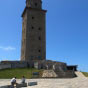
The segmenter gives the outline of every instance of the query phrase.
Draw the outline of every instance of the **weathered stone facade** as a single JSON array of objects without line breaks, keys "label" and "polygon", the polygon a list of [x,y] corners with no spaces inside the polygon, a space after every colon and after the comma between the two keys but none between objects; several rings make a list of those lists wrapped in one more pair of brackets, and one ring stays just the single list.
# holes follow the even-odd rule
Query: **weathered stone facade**
[{"label": "weathered stone facade", "polygon": [[25,8],[23,13],[22,15],[23,19],[22,28],[22,41],[21,56],[21,61],[25,61],[36,60],[45,60],[46,58],[46,25],[45,27],[46,22],[45,17],[46,19],[46,10],[43,10],[42,7],[42,1],[40,0],[26,0],[26,8]]},{"label": "weathered stone facade", "polygon": [[26,0],[26,6],[22,15],[23,19],[22,28],[22,40],[21,57],[21,61],[4,61],[0,62],[0,69],[15,68],[32,68],[41,69],[45,70],[43,76],[41,77],[50,77],[67,78],[71,78],[76,77],[75,73],[77,66],[67,66],[67,64],[65,63],[55,61],[47,60],[46,59],[46,25],[45,27],[46,22],[45,17],[46,19],[46,10],[43,10],[42,7],[42,1],[40,0]]},{"label": "weathered stone facade", "polygon": [[[2,61],[0,64],[0,69],[15,68],[32,68],[41,69],[45,70],[43,76],[43,77],[47,78],[51,77],[66,78],[71,78],[76,77],[75,72],[74,70],[70,70],[66,67],[68,67],[66,63],[59,62],[47,60],[33,61],[29,60],[31,61]],[[50,73],[51,72],[53,73]]]},{"label": "weathered stone facade", "polygon": [[23,61],[1,61],[0,63],[0,67],[1,69],[14,68],[24,68],[28,67],[28,66],[27,62]]},{"label": "weathered stone facade", "polygon": [[54,70],[44,70],[42,76],[44,78],[57,78],[58,77],[56,73],[55,74]]},{"label": "weathered stone facade", "polygon": [[11,68],[11,64],[8,64],[0,63],[0,70],[5,69]]}]

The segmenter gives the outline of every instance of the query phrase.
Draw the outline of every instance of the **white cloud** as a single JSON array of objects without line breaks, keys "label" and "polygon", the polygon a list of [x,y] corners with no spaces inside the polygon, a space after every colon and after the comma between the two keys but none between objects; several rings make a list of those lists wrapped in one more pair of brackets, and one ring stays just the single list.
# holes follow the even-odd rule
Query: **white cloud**
[{"label": "white cloud", "polygon": [[0,46],[0,50],[1,49],[5,51],[9,51],[16,50],[16,48],[11,46],[6,47]]}]

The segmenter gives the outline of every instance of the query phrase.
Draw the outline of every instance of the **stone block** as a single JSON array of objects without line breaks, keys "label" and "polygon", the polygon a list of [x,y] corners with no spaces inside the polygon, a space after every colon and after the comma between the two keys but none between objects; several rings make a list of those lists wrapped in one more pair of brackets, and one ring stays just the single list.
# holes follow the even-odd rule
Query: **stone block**
[{"label": "stone block", "polygon": [[33,86],[39,84],[36,82],[30,82],[29,81],[28,86]]},{"label": "stone block", "polygon": [[12,88],[11,85],[6,85],[4,86],[0,86],[0,88]]},{"label": "stone block", "polygon": [[21,84],[17,84],[16,87],[18,88],[23,87],[27,87],[27,83],[19,83]]}]

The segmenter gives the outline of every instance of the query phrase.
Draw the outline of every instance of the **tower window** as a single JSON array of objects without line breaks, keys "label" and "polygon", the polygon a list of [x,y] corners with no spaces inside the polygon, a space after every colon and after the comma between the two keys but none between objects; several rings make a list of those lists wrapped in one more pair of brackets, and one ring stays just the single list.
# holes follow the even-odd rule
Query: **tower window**
[{"label": "tower window", "polygon": [[40,26],[39,29],[40,30],[41,30]]},{"label": "tower window", "polygon": [[41,52],[41,50],[38,50],[38,52]]},{"label": "tower window", "polygon": [[34,29],[33,25],[32,28],[33,29]]},{"label": "tower window", "polygon": [[36,6],[39,4],[35,3],[35,7]]},{"label": "tower window", "polygon": [[40,40],[41,40],[41,37],[37,38]]},{"label": "tower window", "polygon": [[41,56],[38,56],[39,59],[41,59]]},{"label": "tower window", "polygon": [[33,58],[33,56],[31,56],[31,61]]},{"label": "tower window", "polygon": [[34,19],[33,15],[32,18],[33,19]]}]

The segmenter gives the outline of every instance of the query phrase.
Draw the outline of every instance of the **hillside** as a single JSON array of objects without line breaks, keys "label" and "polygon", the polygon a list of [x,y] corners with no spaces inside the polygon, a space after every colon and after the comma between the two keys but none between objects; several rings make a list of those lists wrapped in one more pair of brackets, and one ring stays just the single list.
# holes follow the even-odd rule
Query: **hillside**
[{"label": "hillside", "polygon": [[81,72],[85,75],[84,76],[88,77],[88,72]]},{"label": "hillside", "polygon": [[32,68],[17,68],[15,69],[8,69],[0,70],[0,79],[10,79],[14,77],[15,77],[19,78],[18,79],[23,77],[21,76],[24,76],[29,79],[30,78],[34,77],[32,75],[33,72],[39,72],[41,75],[42,70],[32,69],[34,68],[30,69]]},{"label": "hillside", "polygon": [[[33,78],[33,77],[32,73],[35,72],[39,72],[39,76],[40,78],[43,70],[34,69],[32,68],[33,69],[29,68],[17,68],[15,69],[8,69],[0,70],[0,79],[10,79],[14,77],[17,77],[19,79],[23,77],[21,76],[24,76],[28,79]],[[87,77],[88,77],[88,72],[81,72]]]}]

